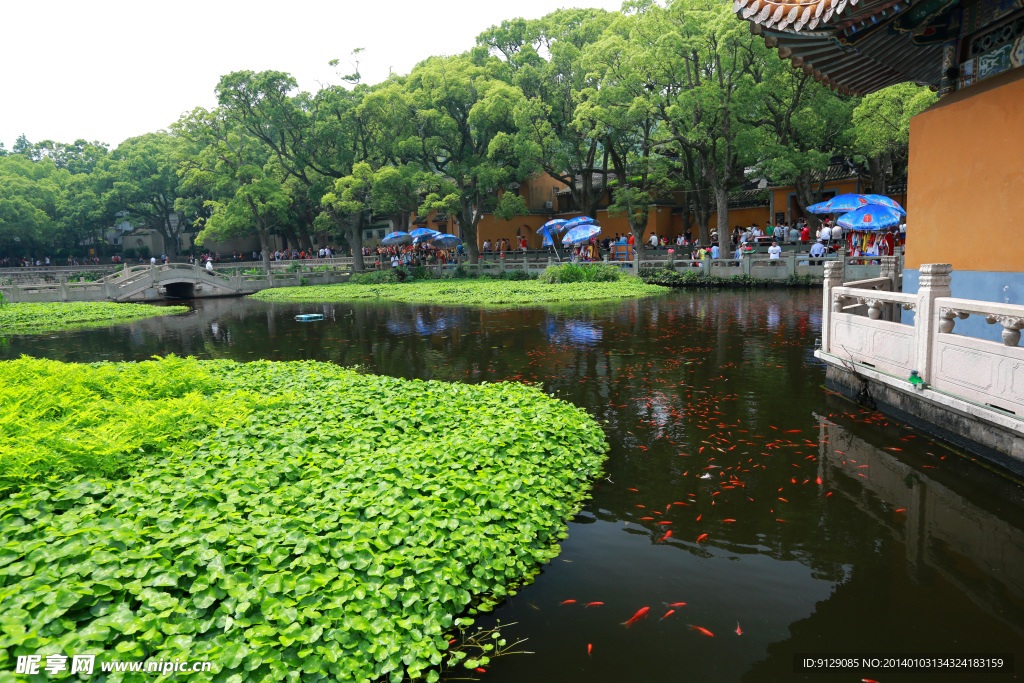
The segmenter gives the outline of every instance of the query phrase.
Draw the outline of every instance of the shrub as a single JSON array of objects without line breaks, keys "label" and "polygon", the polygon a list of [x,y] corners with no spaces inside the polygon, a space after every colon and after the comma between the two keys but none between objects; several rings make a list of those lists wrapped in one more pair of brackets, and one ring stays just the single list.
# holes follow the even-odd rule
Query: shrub
[{"label": "shrub", "polygon": [[[27,485],[0,502],[0,581],[5,629],[0,634],[0,670],[11,671],[19,654],[97,652],[96,669],[111,659],[210,660],[213,672],[191,674],[190,681],[316,681],[439,680],[438,665],[476,667],[486,664],[495,647],[448,643],[479,611],[491,609],[555,556],[566,525],[600,469],[607,446],[599,426],[583,411],[526,385],[507,383],[472,386],[359,375],[328,363],[246,363],[168,359],[148,363],[85,366],[22,358],[16,362],[21,381],[52,395],[36,414],[54,436],[71,424],[82,406],[98,418],[95,400],[110,408],[94,424],[92,434],[132,424],[131,438],[142,445],[105,479],[95,468],[66,480]],[[41,439],[30,435],[21,445],[28,460]],[[66,439],[53,438],[50,448],[77,447]],[[145,674],[127,673],[120,681],[152,680]],[[124,414],[143,405],[147,420]],[[7,377],[13,363],[2,363],[0,369]]]},{"label": "shrub", "polygon": [[750,288],[787,286],[806,287],[820,284],[819,280],[810,275],[790,276],[785,279],[755,278],[744,274],[727,278],[705,275],[703,269],[686,269],[681,273],[675,270],[661,267],[641,267],[639,277],[644,283],[666,287],[687,288]]},{"label": "shrub", "polygon": [[370,271],[362,273],[356,273],[351,276],[348,282],[351,284],[368,285],[373,285],[393,283],[398,283],[400,274],[404,279],[405,271],[401,268],[376,271]]},{"label": "shrub", "polygon": [[544,283],[561,284],[579,282],[614,282],[622,279],[625,275],[619,267],[610,265],[581,263],[569,263],[548,267],[539,278]]}]

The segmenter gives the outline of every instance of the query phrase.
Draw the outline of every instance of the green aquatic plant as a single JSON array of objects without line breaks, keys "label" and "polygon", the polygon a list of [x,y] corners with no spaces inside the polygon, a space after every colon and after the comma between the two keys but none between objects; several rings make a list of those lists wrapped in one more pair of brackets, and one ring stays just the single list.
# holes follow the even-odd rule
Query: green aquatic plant
[{"label": "green aquatic plant", "polygon": [[67,302],[65,303],[10,303],[0,310],[0,332],[15,333],[32,333],[92,326],[131,321],[149,317],[187,313],[189,309],[183,306],[155,306],[143,304],[103,302]]},{"label": "green aquatic plant", "polygon": [[553,284],[532,280],[496,280],[482,278],[470,280],[446,279],[407,283],[387,283],[368,285],[350,283],[296,288],[282,288],[267,290],[254,294],[253,298],[268,301],[316,301],[320,302],[382,299],[416,303],[454,305],[521,305],[582,302],[598,300],[634,298],[666,292],[664,288],[644,283],[634,278],[628,278],[615,282],[579,282],[567,284]]},{"label": "green aquatic plant", "polygon": [[[38,653],[94,653],[98,661],[144,659],[211,661],[214,671],[189,675],[194,682],[438,680],[442,666],[477,668],[511,647],[498,636],[464,635],[478,611],[488,610],[533,577],[556,553],[566,525],[600,470],[607,448],[602,431],[585,412],[527,385],[501,383],[474,386],[361,375],[326,363],[241,363],[172,358],[136,364],[71,365],[25,358],[0,364],[0,371],[42,388],[64,373],[69,381],[55,383],[49,403],[26,407],[24,396],[10,395],[5,410],[52,422],[48,447],[58,449],[60,426],[65,425],[68,447],[88,436],[71,430],[71,421],[93,400],[106,404],[89,417],[95,433],[106,419],[119,424],[132,448],[110,472],[85,463],[63,477],[26,482],[0,501],[0,671],[12,671],[18,655]],[[46,439],[21,434],[25,451]],[[117,418],[117,405],[148,418]],[[149,680],[145,674],[126,673],[121,681]],[[169,416],[160,416],[159,405],[174,405]]]}]

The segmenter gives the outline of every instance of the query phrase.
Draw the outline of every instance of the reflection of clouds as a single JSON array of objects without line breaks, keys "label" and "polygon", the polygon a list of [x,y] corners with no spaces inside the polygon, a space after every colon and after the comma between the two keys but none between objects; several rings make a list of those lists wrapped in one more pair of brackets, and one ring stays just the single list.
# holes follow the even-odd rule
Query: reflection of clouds
[{"label": "reflection of clouds", "polygon": [[773,303],[774,304],[769,305],[767,312],[767,322],[768,330],[771,331],[778,329],[781,318],[779,306]]},{"label": "reflection of clouds", "polygon": [[398,319],[389,318],[386,324],[387,330],[393,334],[400,335],[410,335],[425,336],[447,330],[458,325],[458,316],[453,314],[436,314],[430,311],[416,310],[410,317]]},{"label": "reflection of clouds", "polygon": [[592,323],[576,320],[566,320],[553,317],[549,317],[545,329],[548,341],[553,344],[561,344],[594,345],[601,341],[603,336],[602,328]]}]

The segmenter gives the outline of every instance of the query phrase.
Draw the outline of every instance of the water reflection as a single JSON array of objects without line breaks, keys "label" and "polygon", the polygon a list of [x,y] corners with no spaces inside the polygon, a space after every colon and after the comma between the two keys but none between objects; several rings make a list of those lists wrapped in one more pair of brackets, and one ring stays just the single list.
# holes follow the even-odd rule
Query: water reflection
[{"label": "water reflection", "polygon": [[[242,300],[202,300],[189,315],[82,332],[10,337],[0,348],[0,356],[37,355],[76,361],[138,359],[165,353],[239,359],[322,360],[400,377],[472,382],[510,380],[537,383],[545,390],[586,409],[605,426],[611,447],[604,477],[571,526],[561,554],[529,585],[481,623],[516,622],[507,635],[528,638],[532,655],[504,658],[490,666],[486,680],[632,681],[636,680],[793,681],[792,654],[806,652],[1021,652],[1024,639],[1024,506],[1019,485],[912,431],[824,392],[823,369],[811,353],[820,328],[819,291],[681,293],[659,299],[553,309],[499,310],[366,303],[281,305]],[[646,605],[651,615],[627,630],[620,624]],[[321,322],[298,323],[296,313],[323,313]],[[890,673],[876,680],[922,680]],[[691,629],[690,624],[709,629],[713,639]],[[660,620],[676,602],[688,603]]]}]

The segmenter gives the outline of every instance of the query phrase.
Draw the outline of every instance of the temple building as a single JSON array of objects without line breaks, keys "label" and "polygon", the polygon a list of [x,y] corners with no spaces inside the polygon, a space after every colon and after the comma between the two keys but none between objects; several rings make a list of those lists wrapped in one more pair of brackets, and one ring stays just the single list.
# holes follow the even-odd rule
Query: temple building
[{"label": "temple building", "polygon": [[[1024,5],[1021,0],[818,0],[782,3],[771,0],[736,0],[734,8],[782,59],[840,93],[864,95],[903,81],[928,86],[940,94],[939,102],[911,120],[907,197],[909,247],[905,257],[903,292],[916,292],[921,263],[952,263],[952,297],[1007,303],[1024,304],[1024,249],[1015,246],[1017,225],[1024,210],[1024,71]],[[967,324],[984,326],[983,322],[971,320]]]}]

